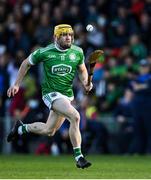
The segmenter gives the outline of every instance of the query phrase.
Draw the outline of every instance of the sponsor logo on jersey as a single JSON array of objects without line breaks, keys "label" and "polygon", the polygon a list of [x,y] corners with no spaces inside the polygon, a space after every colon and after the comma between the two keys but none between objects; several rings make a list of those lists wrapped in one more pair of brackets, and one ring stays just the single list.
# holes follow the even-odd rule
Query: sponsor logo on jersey
[{"label": "sponsor logo on jersey", "polygon": [[71,66],[63,64],[58,64],[60,65],[56,65],[52,66],[52,74],[54,74],[58,75],[63,76],[71,72],[72,68]]},{"label": "sponsor logo on jersey", "polygon": [[72,61],[75,61],[76,59],[76,54],[72,53],[69,55],[69,59]]}]

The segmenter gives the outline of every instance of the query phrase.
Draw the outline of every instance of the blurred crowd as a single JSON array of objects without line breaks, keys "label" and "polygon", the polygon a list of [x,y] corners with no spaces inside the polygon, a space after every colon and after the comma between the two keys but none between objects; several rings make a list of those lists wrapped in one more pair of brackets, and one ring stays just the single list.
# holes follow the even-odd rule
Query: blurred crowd
[{"label": "blurred crowd", "polygon": [[[40,84],[42,80],[42,69],[41,65],[32,67],[25,79],[19,92],[15,97],[9,100],[6,95],[7,88],[13,84],[17,74],[21,62],[33,51],[39,47],[43,47],[53,41],[53,29],[56,24],[67,23],[72,25],[74,29],[75,37],[74,43],[84,49],[86,66],[88,56],[93,50],[100,49],[104,49],[104,61],[97,63],[95,69],[93,81],[94,85],[94,90],[86,96],[79,81],[76,77],[74,83],[75,101],[73,102],[75,106],[79,111],[81,116],[81,128],[85,153],[119,153],[123,154],[127,153],[132,154],[137,153],[142,154],[144,153],[151,154],[151,85],[150,81],[151,45],[151,0],[117,0],[113,1],[107,0],[11,0],[0,0],[0,117],[5,118],[7,112],[12,119],[12,123],[16,119],[20,119],[26,123],[37,121],[46,121],[48,110],[43,103],[41,99]],[[70,153],[72,149],[69,142],[68,129],[69,124],[66,121],[53,139],[42,137],[32,136],[31,141],[36,144],[35,152],[38,154],[45,153],[49,153],[51,148],[52,153]],[[24,137],[13,145],[14,151],[21,152],[29,152],[29,137]],[[87,32],[85,28],[86,24],[92,24],[94,28],[93,32]]]}]

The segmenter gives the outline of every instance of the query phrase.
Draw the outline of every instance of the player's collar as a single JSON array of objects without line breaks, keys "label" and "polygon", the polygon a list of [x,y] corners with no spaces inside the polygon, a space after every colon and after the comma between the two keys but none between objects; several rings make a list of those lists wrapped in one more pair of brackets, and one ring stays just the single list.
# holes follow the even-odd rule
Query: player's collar
[{"label": "player's collar", "polygon": [[59,48],[58,44],[55,42],[55,47],[58,51],[63,52],[65,52],[69,50],[67,49],[63,50]]}]

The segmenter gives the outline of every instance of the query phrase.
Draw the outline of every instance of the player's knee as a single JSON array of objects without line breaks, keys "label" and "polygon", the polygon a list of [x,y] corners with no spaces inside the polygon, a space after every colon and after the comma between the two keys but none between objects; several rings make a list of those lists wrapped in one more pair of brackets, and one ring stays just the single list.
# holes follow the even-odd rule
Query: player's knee
[{"label": "player's knee", "polygon": [[72,116],[75,123],[79,123],[80,121],[80,114],[77,112]]}]

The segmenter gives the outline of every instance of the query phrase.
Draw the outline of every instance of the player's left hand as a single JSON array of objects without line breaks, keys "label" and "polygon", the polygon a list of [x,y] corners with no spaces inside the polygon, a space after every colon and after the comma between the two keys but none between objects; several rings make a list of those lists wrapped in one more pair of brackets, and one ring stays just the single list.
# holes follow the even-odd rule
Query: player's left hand
[{"label": "player's left hand", "polygon": [[86,92],[88,92],[92,90],[93,86],[92,81],[89,86],[88,84],[84,86]]}]

